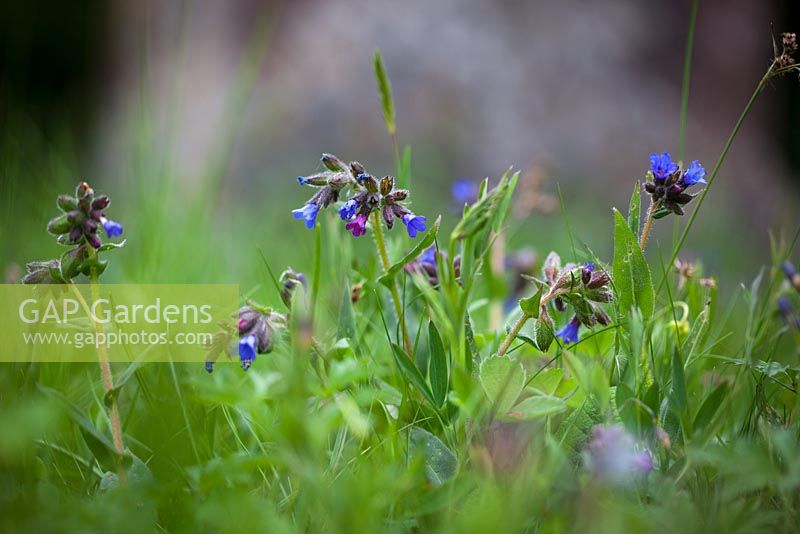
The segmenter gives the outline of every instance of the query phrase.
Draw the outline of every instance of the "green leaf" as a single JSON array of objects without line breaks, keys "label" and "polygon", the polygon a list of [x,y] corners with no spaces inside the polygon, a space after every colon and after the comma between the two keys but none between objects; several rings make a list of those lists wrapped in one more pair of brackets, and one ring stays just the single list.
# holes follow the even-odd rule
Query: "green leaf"
[{"label": "green leaf", "polygon": [[380,51],[376,51],[374,58],[374,68],[378,90],[380,95],[383,115],[386,126],[388,131],[391,135],[395,135],[396,131],[395,116],[391,85],[385,69]]},{"label": "green leaf", "polygon": [[531,420],[556,414],[564,411],[568,408],[563,399],[553,396],[547,396],[541,395],[526,398],[516,405],[508,412],[507,416],[515,420]]},{"label": "green leaf", "polygon": [[118,249],[124,247],[126,243],[126,239],[122,241],[117,243],[111,242],[107,242],[102,244],[97,250],[97,252],[101,252],[108,251],[114,249]]},{"label": "green leaf", "polygon": [[637,181],[634,187],[634,190],[630,200],[629,206],[628,219],[627,218],[628,225],[634,236],[638,238],[639,234],[641,202],[640,183]]},{"label": "green leaf", "polygon": [[432,393],[428,385],[416,365],[406,352],[401,347],[394,343],[392,343],[393,354],[398,367],[401,371],[406,379],[415,387],[432,406],[436,407],[437,405]]},{"label": "green leaf", "polygon": [[714,416],[728,393],[728,382],[722,382],[705,400],[702,404],[696,415],[692,426],[695,432],[705,429],[711,422]]},{"label": "green leaf", "polygon": [[64,395],[58,391],[42,385],[38,385],[38,389],[47,396],[59,402],[73,422],[78,425],[86,443],[99,463],[105,467],[109,468],[119,464],[122,460],[110,439],[100,432],[96,427],[82,411]]},{"label": "green leaf", "polygon": [[403,151],[401,158],[398,164],[399,166],[397,173],[397,182],[398,188],[405,189],[409,189],[411,185],[411,146],[406,146]]},{"label": "green leaf", "polygon": [[652,314],[654,307],[654,292],[649,268],[639,247],[638,242],[627,223],[620,213],[614,208],[615,228],[613,269],[613,280],[618,299],[620,312],[625,315],[632,307],[638,307],[642,312],[643,317],[646,321]]},{"label": "green leaf", "polygon": [[351,296],[349,280],[345,279],[342,298],[339,315],[338,328],[338,337],[341,338],[353,339],[356,331],[354,313]]},{"label": "green leaf", "polygon": [[433,397],[436,402],[436,407],[441,407],[444,403],[448,390],[448,358],[440,335],[432,320],[429,324],[429,343],[430,347],[429,374]]},{"label": "green leaf", "polygon": [[479,374],[481,384],[489,400],[494,406],[497,413],[504,414],[513,406],[523,389],[525,381],[525,373],[521,364],[506,357],[491,357],[481,362]]},{"label": "green leaf", "polygon": [[425,473],[428,480],[433,486],[439,486],[456,475],[458,466],[458,462],[454,453],[438,438],[429,432],[414,425],[410,430],[409,437],[412,446],[411,457],[414,458],[416,454],[422,453],[424,455]]},{"label": "green leaf", "polygon": [[419,240],[409,253],[408,253],[399,261],[390,266],[386,273],[377,280],[388,288],[392,280],[403,267],[415,259],[428,247],[434,242],[441,222],[441,216],[439,216],[421,240]]},{"label": "green leaf", "polygon": [[677,349],[674,350],[672,361],[672,388],[670,397],[672,406],[677,409],[679,416],[686,412],[688,405],[688,401],[684,369],[683,363]]}]

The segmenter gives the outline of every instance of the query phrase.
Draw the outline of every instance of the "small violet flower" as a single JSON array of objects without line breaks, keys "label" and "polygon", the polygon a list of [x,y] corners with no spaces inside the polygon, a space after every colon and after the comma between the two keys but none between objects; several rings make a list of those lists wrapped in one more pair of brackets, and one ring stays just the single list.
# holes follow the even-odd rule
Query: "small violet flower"
[{"label": "small violet flower", "polygon": [[678,165],[672,161],[670,154],[667,152],[659,154],[654,152],[650,156],[650,167],[656,180],[659,181],[663,181],[678,170]]},{"label": "small violet flower", "polygon": [[567,324],[556,333],[556,336],[561,339],[564,344],[569,344],[579,342],[579,335],[580,321],[577,316],[574,316]]},{"label": "small violet flower", "polygon": [[343,204],[339,209],[338,212],[342,220],[348,221],[354,217],[358,207],[358,202],[354,199],[350,199]]},{"label": "small violet flower", "polygon": [[424,216],[418,216],[412,213],[408,213],[402,217],[402,222],[406,225],[409,237],[415,238],[418,232],[424,232],[427,228],[425,223],[427,218]]},{"label": "small violet flower", "polygon": [[306,228],[313,229],[315,225],[316,219],[319,209],[318,205],[311,203],[307,203],[301,208],[296,209],[292,211],[293,218],[305,220]]},{"label": "small violet flower", "polygon": [[354,220],[345,225],[346,230],[351,231],[354,237],[358,237],[364,235],[366,232],[366,228],[367,216],[363,214],[359,214]]},{"label": "small violet flower", "polygon": [[622,425],[617,424],[608,426],[599,425],[594,427],[592,438],[588,445],[587,456],[587,463],[597,476],[611,482],[620,483],[629,481],[631,476],[635,474],[643,475],[648,473],[654,468],[654,462],[651,452],[647,449],[639,449],[633,438]]}]

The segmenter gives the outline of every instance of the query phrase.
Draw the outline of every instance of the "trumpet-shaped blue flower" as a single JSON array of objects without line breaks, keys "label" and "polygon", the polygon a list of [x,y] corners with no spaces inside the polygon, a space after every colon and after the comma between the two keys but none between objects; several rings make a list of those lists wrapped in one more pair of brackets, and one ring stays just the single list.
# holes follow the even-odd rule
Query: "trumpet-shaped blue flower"
[{"label": "trumpet-shaped blue flower", "polygon": [[683,177],[683,182],[687,187],[698,183],[703,184],[707,183],[705,179],[706,170],[698,160],[694,160],[686,171]]},{"label": "trumpet-shaped blue flower", "polygon": [[319,205],[312,203],[307,203],[301,208],[293,210],[292,214],[294,218],[304,220],[307,228],[312,229],[315,225],[317,215],[319,210]]},{"label": "trumpet-shaped blue flower", "polygon": [[121,236],[124,230],[123,227],[120,223],[109,219],[103,218],[101,222],[106,233],[109,238],[114,237]]},{"label": "trumpet-shaped blue flower", "polygon": [[239,349],[238,350],[241,363],[244,370],[248,369],[256,357],[256,346],[257,340],[255,335],[249,335],[239,340]]},{"label": "trumpet-shaped blue flower", "polygon": [[358,202],[354,199],[349,199],[339,208],[338,212],[342,220],[349,220],[353,218],[358,208]]},{"label": "trumpet-shaped blue flower", "polygon": [[402,221],[407,227],[408,234],[411,238],[415,238],[418,232],[424,232],[426,229],[426,216],[418,216],[412,213],[408,213],[402,217]]},{"label": "trumpet-shaped blue flower", "polygon": [[678,166],[677,163],[673,162],[669,153],[665,152],[660,154],[656,153],[652,153],[650,156],[650,167],[655,179],[662,181],[678,170]]},{"label": "trumpet-shaped blue flower", "polygon": [[576,315],[569,322],[556,333],[556,336],[561,339],[564,344],[571,344],[579,341],[579,335],[580,321]]}]

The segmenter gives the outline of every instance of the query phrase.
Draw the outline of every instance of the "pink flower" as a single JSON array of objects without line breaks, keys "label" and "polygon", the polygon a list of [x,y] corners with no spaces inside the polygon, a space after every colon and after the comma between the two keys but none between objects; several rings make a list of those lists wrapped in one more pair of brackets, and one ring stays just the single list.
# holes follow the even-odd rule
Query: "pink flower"
[{"label": "pink flower", "polygon": [[345,226],[346,229],[351,231],[353,236],[358,237],[366,233],[366,226],[367,216],[363,214],[359,214],[350,222]]}]

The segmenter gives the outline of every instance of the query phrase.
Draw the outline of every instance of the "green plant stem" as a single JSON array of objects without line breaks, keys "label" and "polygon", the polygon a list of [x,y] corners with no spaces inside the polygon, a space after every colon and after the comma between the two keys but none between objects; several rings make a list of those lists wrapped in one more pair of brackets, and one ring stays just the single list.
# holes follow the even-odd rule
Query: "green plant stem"
[{"label": "green plant stem", "polygon": [[[107,355],[105,344],[97,344],[98,361],[104,390],[109,399],[108,410],[113,444],[118,455],[122,456],[125,451],[122,433],[122,428],[118,405],[116,397],[113,393],[114,387],[113,376]],[[102,327],[95,319],[90,308],[75,284],[70,282],[71,289],[78,299],[93,327],[96,335],[102,333]],[[93,274],[90,280],[92,299],[96,302],[99,297],[96,274]],[[120,466],[120,481],[124,483],[125,477],[124,472]]]},{"label": "green plant stem", "polygon": [[687,38],[686,40],[682,82],[681,99],[680,124],[679,135],[678,160],[683,161],[685,154],[686,132],[687,125],[688,105],[689,92],[691,75],[692,55],[697,16],[699,4],[699,0],[693,0],[691,7]]},{"label": "green plant stem", "polygon": [[639,246],[642,252],[644,252],[654,219],[654,214],[657,207],[658,203],[651,200],[650,206],[648,210],[645,223],[640,237]]},{"label": "green plant stem", "polygon": [[510,330],[508,334],[499,347],[496,355],[500,357],[504,356],[513,341],[525,324],[532,316],[524,312]]},{"label": "green plant stem", "polygon": [[739,117],[725,144],[721,154],[712,170],[706,186],[700,195],[694,210],[693,210],[676,246],[675,247],[657,288],[656,293],[660,291],[683,245],[705,199],[708,194],[731,147],[754,103],[766,85],[767,81],[773,76],[775,67],[775,62],[773,61],[751,95],[745,107]]},{"label": "green plant stem", "polygon": [[[395,311],[397,317],[401,328],[405,350],[409,355],[413,354],[410,338],[407,330],[403,308],[395,280],[392,278],[389,282],[389,287]],[[391,266],[383,235],[380,217],[378,209],[373,212],[373,233],[380,260],[385,273],[388,273]]]},{"label": "green plant stem", "polygon": [[[497,356],[504,356],[513,341],[525,324],[532,316],[523,311],[522,315],[512,327],[498,349]],[[563,290],[560,289],[555,291],[551,291],[542,297],[539,304],[540,310],[539,312],[540,316],[547,313],[545,309],[546,304],[563,293]]]}]

